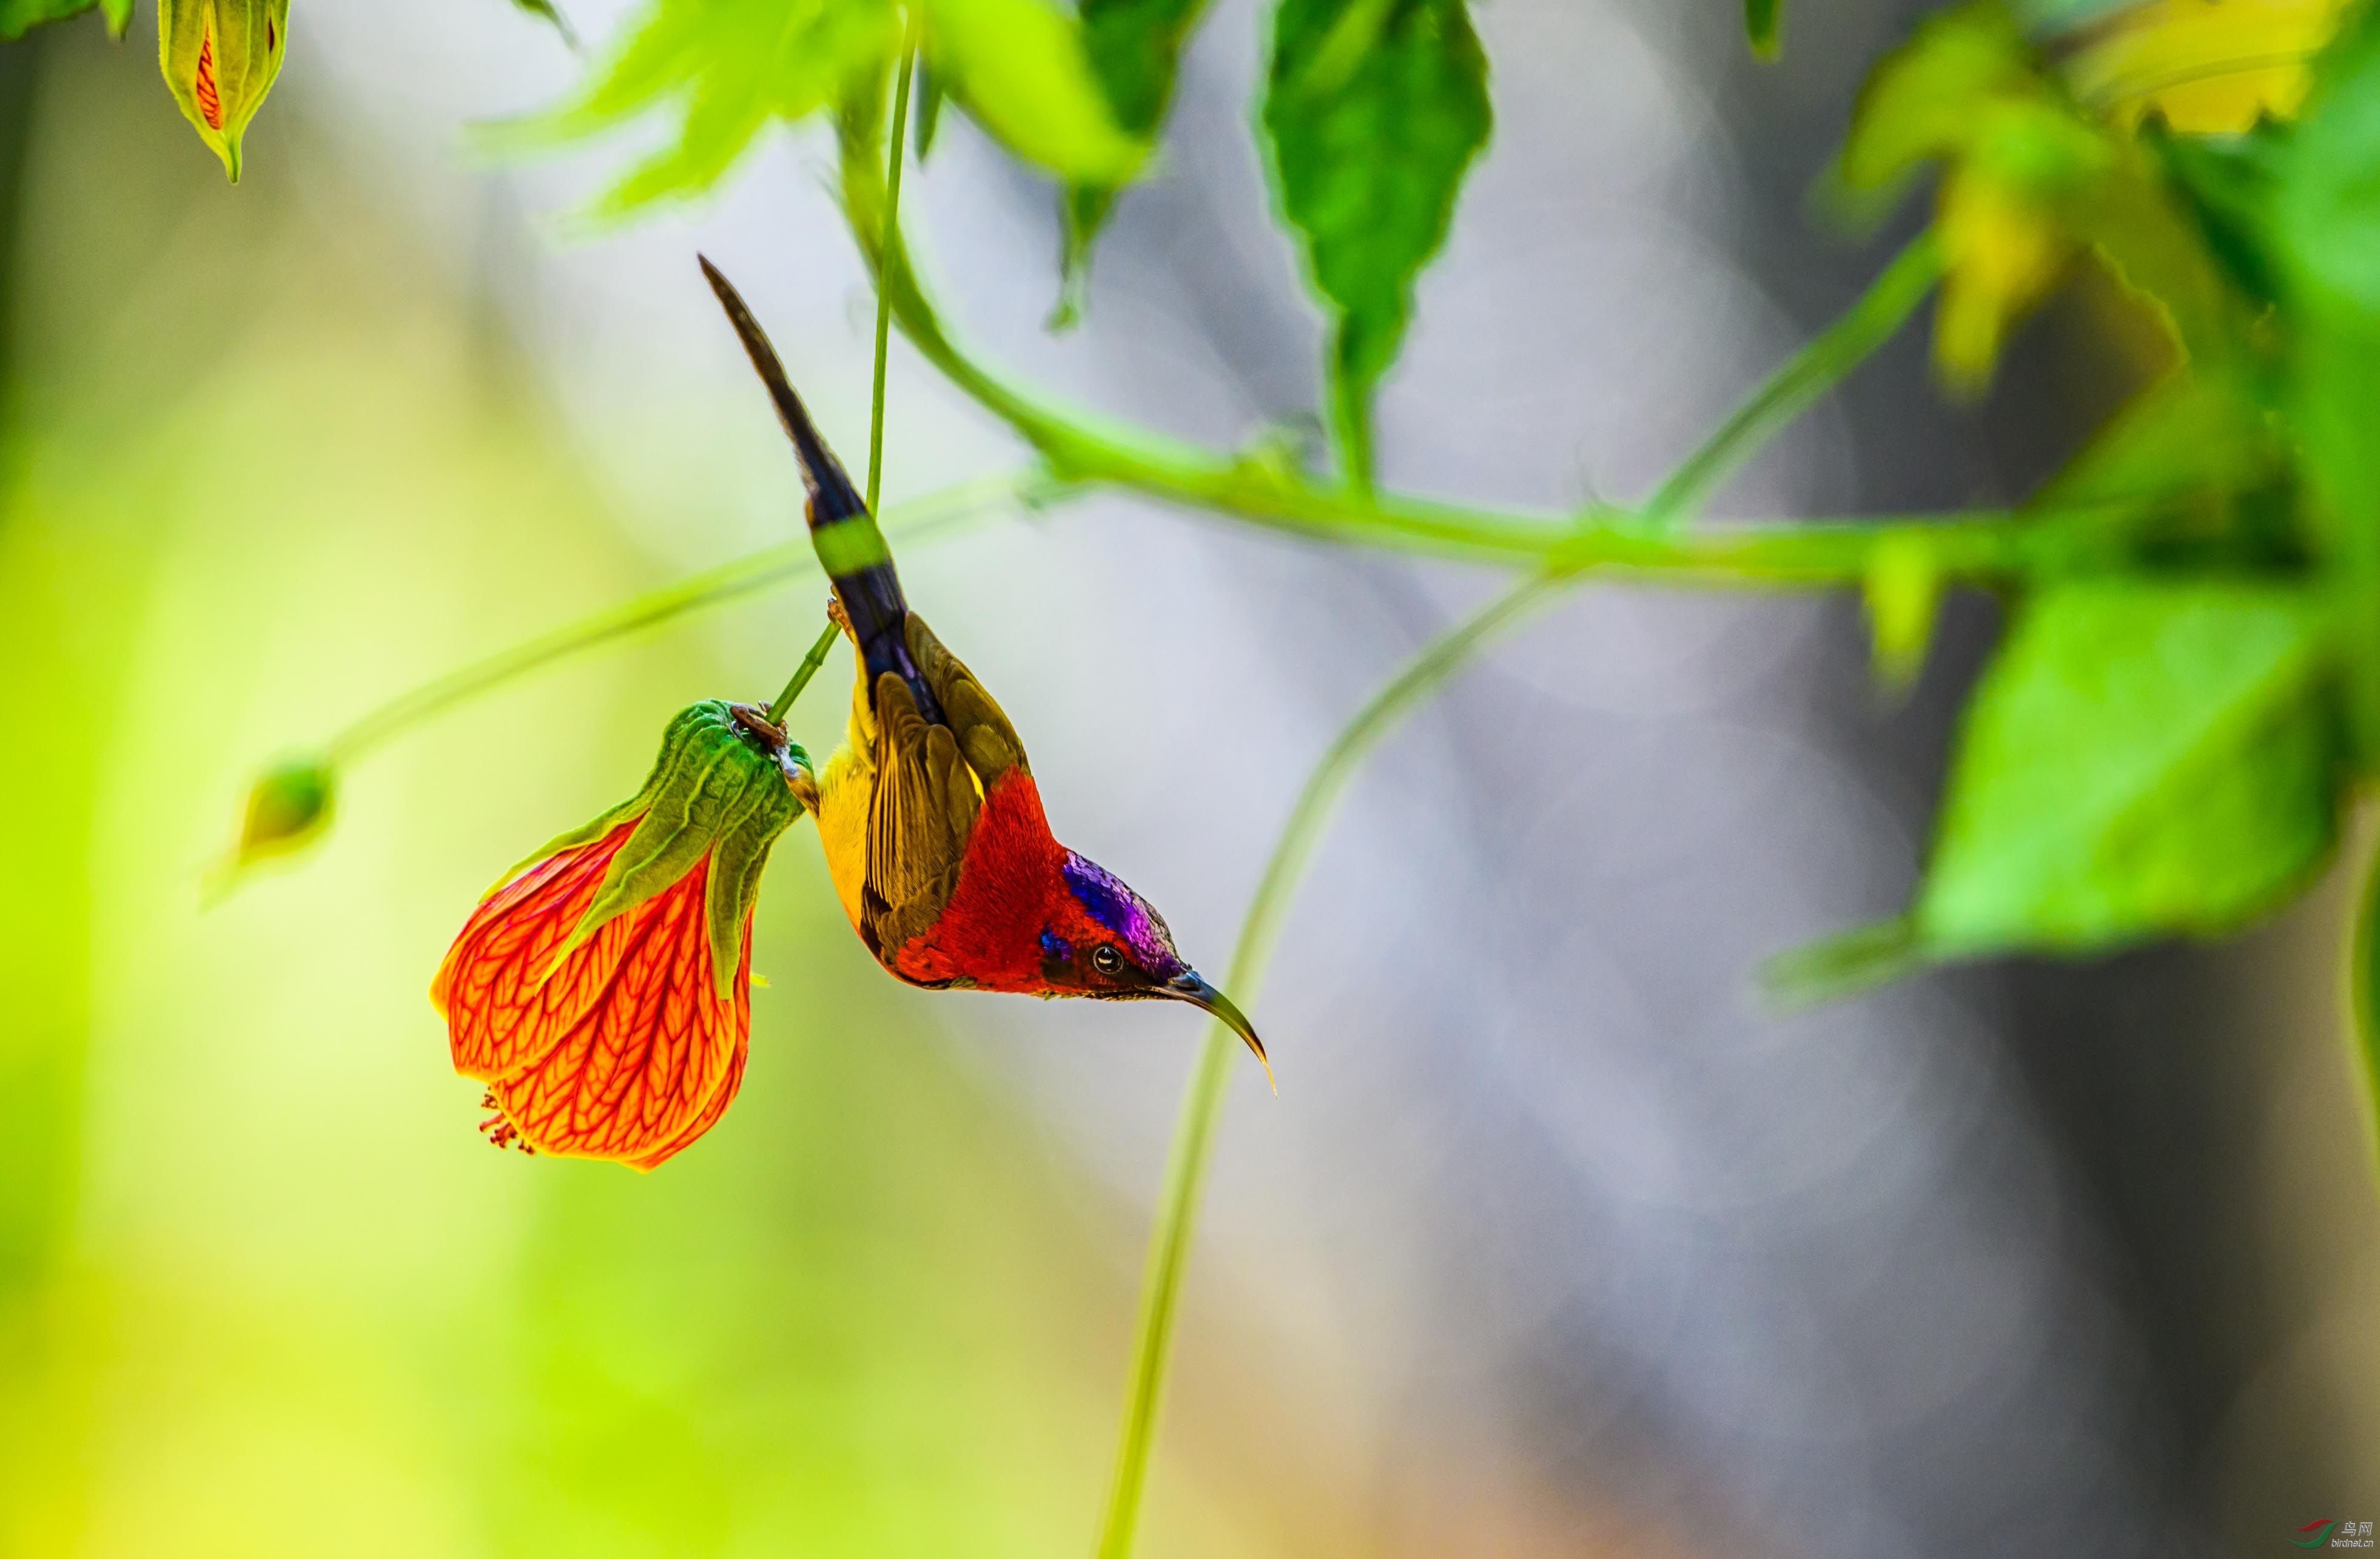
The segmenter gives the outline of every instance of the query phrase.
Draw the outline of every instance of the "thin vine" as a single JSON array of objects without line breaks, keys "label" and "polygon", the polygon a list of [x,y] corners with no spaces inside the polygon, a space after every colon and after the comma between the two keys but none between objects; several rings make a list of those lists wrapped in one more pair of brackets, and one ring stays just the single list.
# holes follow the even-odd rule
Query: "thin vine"
[{"label": "thin vine", "polygon": [[[1556,601],[1588,570],[1585,566],[1551,565],[1521,579],[1424,649],[1342,728],[1307,777],[1278,837],[1243,924],[1231,966],[1230,987],[1253,1005],[1297,886],[1343,791],[1378,743],[1494,639]],[[1128,1559],[1136,1531],[1184,1273],[1208,1166],[1239,1046],[1229,1028],[1211,1026],[1183,1099],[1150,1239],[1117,1462],[1096,1549],[1097,1559]],[[1655,522],[1684,518],[1725,476],[1893,335],[1930,293],[1940,274],[1939,248],[1929,232],[1907,247],[1841,318],[1782,365],[1658,487],[1645,514]]]}]

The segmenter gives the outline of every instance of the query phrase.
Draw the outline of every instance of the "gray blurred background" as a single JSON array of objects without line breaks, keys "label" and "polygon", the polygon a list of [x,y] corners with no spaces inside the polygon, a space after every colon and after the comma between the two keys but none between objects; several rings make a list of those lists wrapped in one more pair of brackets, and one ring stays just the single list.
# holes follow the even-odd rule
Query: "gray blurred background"
[{"label": "gray blurred background", "polygon": [[[2138,1555],[2273,1553],[2309,1518],[2380,1518],[2380,1224],[2335,993],[2338,883],[2236,947],[2145,952],[2092,966],[1993,966],[1790,1017],[1764,1012],[1751,973],[1769,955],[1903,902],[1922,855],[1956,711],[1998,623],[1992,603],[1961,597],[1916,688],[1877,693],[1855,601],[1690,593],[1599,583],[1499,647],[1373,758],[1301,888],[1273,973],[1251,1005],[1281,1074],[1239,1078],[1191,1271],[1149,1553]],[[253,673],[192,688],[179,856],[145,888],[98,862],[89,1078],[74,1085],[88,1139],[61,1248],[103,1267],[197,1225],[153,1208],[140,1143],[191,1084],[138,1058],[186,997],[109,994],[153,937],[192,938],[181,956],[256,972],[224,1010],[254,1013],[307,920],[346,924],[372,903],[390,991],[409,993],[486,878],[530,842],[625,790],[662,714],[688,697],[766,694],[814,630],[810,586],[463,715],[443,754],[358,777],[348,820],[314,867],[186,930],[188,870],[248,768],[357,708],[605,600],[790,534],[798,492],[763,402],[692,265],[698,247],[738,279],[847,459],[865,449],[871,307],[816,131],[774,138],[714,200],[616,234],[576,235],[567,216],[643,141],[528,165],[486,165],[467,152],[466,123],[552,101],[578,65],[496,0],[299,6],[282,81],[236,197],[155,91],[140,35],[112,51],[92,26],[3,53],[21,217],[18,418],[112,448],[137,372],[146,406],[200,395],[200,367],[294,308],[287,276],[369,374],[421,346],[408,369],[466,424],[519,420],[564,455],[569,496],[536,536],[508,541],[502,476],[457,476],[468,531],[388,502],[369,543],[381,563],[313,566],[305,618],[311,672],[276,670],[297,643],[230,562],[177,609],[256,639]],[[1780,64],[1748,57],[1738,6],[1654,0],[1497,0],[1477,9],[1493,69],[1498,134],[1422,286],[1416,325],[1379,409],[1382,479],[1398,488],[1546,510],[1641,494],[1769,367],[1857,295],[1896,234],[1859,241],[1812,217],[1814,182],[1874,56],[1923,8],[1796,5]],[[1335,727],[1417,647],[1501,584],[1493,572],[1305,545],[1210,517],[1098,495],[903,558],[913,599],[993,688],[1030,742],[1054,823],[1165,908],[1186,951],[1211,972],[1297,788]],[[932,996],[869,984],[800,836],[771,876],[751,1084],[716,1160],[742,1164],[742,1194],[892,1175],[899,1144],[995,1117],[1061,1222],[1038,1271],[1067,1294],[1017,1361],[1050,1352],[1074,1371],[1048,1422],[963,1419],[929,1453],[1046,1437],[1049,1518],[1002,1529],[1018,1553],[1078,1552],[1096,1515],[1148,1212],[1198,1033],[1180,1014]],[[1221,0],[1197,36],[1166,146],[1099,250],[1085,324],[1041,328],[1055,296],[1052,194],[953,116],[910,197],[918,250],[956,324],[987,355],[1040,385],[1217,446],[1312,424],[1321,330],[1269,213],[1249,127],[1260,33],[1249,0]],[[1989,400],[1958,408],[1935,395],[1916,327],[1752,466],[1713,506],[1765,518],[2006,503],[2027,491],[2138,381],[2137,330],[2100,288],[2070,286],[2021,337]],[[540,1196],[468,1137],[433,1019],[372,984],[318,993],[327,1032],[371,1054],[377,1082],[328,1074],[297,1112],[384,1122],[317,1145],[340,1158],[436,1138],[455,1196]],[[527,1529],[466,1501],[413,1552],[965,1552],[891,1527],[674,1532],[638,1547],[601,1494],[555,1495],[584,1525]],[[895,343],[886,488],[903,497],[1023,460],[1012,440]],[[772,1102],[799,1055],[896,1047],[949,1094],[905,1083],[837,1094],[848,1139],[808,1179],[728,1159],[792,1118]],[[365,523],[342,497],[359,478],[326,456],[314,508],[237,554],[257,568]],[[872,1218],[838,1257],[966,1293],[963,1262]],[[115,1502],[163,1494],[94,1453],[84,1549],[145,1551]],[[292,1552],[362,1551],[334,1506],[295,1519],[261,1492],[225,1529],[310,1533]],[[488,1251],[567,1244],[576,1202],[512,1207],[469,1236]],[[850,1370],[955,1346],[923,1313],[889,1315]],[[562,738],[565,783],[509,736],[597,705],[618,737]],[[800,1307],[756,1316],[795,1365],[839,1326]],[[905,1194],[964,1225],[977,1188],[957,1171],[904,1179]],[[796,714],[797,736],[830,746],[843,663]],[[791,1193],[749,1227],[802,1243],[816,1208]],[[179,1065],[240,1093],[235,1058],[177,1044]],[[263,1203],[225,1190],[210,1215],[245,1228]],[[593,40],[625,7],[567,3]],[[1038,1362],[985,1400],[1045,1388]]]}]

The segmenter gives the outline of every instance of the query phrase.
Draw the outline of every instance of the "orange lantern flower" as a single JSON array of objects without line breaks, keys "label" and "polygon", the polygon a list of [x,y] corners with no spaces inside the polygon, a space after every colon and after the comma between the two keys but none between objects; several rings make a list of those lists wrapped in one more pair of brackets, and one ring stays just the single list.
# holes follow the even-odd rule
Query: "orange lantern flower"
[{"label": "orange lantern flower", "polygon": [[708,700],[673,719],[653,773],[637,798],[544,847],[485,896],[451,948],[431,987],[431,1000],[447,1020],[455,1070],[487,1083],[491,1139],[540,1153],[613,1160],[649,1171],[687,1146],[718,1121],[740,1084],[749,1034],[749,937],[759,877],[773,842],[803,810],[791,786],[808,771],[808,759],[755,709]]}]

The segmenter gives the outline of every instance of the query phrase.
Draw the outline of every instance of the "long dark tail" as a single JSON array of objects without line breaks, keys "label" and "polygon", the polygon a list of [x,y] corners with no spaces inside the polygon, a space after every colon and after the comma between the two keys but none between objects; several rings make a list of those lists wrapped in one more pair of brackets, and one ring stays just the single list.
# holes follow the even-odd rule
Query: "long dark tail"
[{"label": "long dark tail", "polygon": [[846,614],[871,680],[888,670],[898,673],[910,688],[922,714],[931,723],[944,723],[939,704],[909,653],[905,627],[908,609],[893,562],[865,501],[817,429],[784,372],[775,349],[735,287],[706,257],[698,259],[773,402],[781,422],[793,445],[808,496],[808,523],[819,557]]}]

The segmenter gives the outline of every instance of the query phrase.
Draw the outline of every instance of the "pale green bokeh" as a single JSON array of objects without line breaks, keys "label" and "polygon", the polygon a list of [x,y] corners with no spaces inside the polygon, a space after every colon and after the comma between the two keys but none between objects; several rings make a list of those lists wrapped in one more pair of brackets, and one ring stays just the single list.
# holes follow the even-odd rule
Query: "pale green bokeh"
[{"label": "pale green bokeh", "polygon": [[[28,417],[8,457],[0,534],[0,806],[12,820],[0,920],[0,1552],[12,1555],[1049,1554],[1086,1544],[1106,1479],[1139,1239],[1136,1219],[1094,1200],[1014,1110],[951,1064],[917,996],[882,980],[841,919],[806,823],[784,839],[760,903],[752,1064],[743,1095],[714,1133],[657,1174],[495,1152],[475,1132],[479,1087],[453,1076],[427,983],[478,891],[526,847],[633,790],[674,708],[780,670],[722,667],[693,635],[662,635],[545,675],[410,737],[346,776],[338,823],[322,847],[202,911],[202,877],[229,842],[248,774],[394,690],[663,578],[622,535],[470,311],[349,188],[217,194],[136,152],[174,128],[78,96],[104,63],[67,55],[29,201]],[[1281,1552],[1193,1472],[1162,1487],[1160,1554]],[[124,177],[103,191],[80,178],[93,159]]]}]

